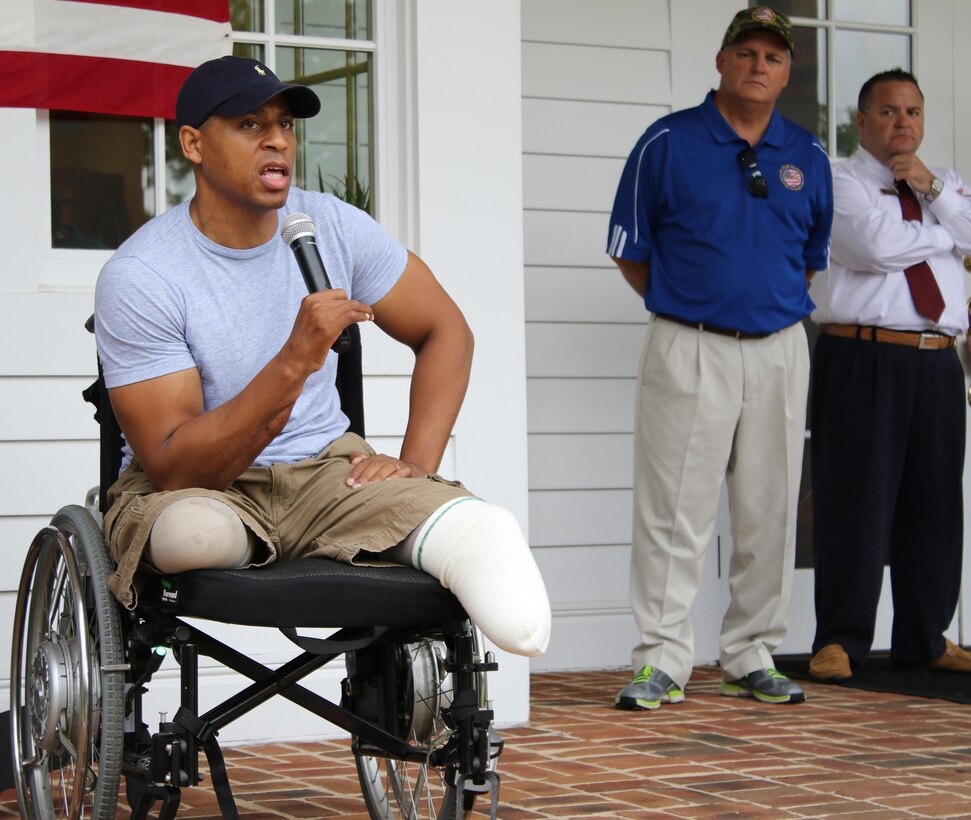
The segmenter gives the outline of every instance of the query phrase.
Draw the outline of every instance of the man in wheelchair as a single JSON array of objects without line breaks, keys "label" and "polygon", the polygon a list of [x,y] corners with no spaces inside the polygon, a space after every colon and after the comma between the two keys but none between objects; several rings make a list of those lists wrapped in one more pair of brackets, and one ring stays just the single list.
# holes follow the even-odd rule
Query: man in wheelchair
[{"label": "man in wheelchair", "polygon": [[[167,572],[257,565],[276,560],[323,556],[350,562],[373,560],[375,554],[422,569],[451,589],[486,636],[508,651],[537,656],[547,647],[550,617],[544,585],[514,517],[435,475],[467,388],[473,339],[461,313],[422,260],[395,242],[366,213],[331,196],[290,188],[296,151],[295,118],[316,115],[321,105],[311,88],[281,84],[267,67],[247,58],[225,57],[197,67],[180,90],[176,114],[181,146],[196,175],[194,198],[148,223],[120,247],[102,270],[96,289],[95,330],[106,386],[126,440],[124,472],[112,491],[103,529],[118,567],[111,589],[126,606],[135,601],[134,576],[139,567]],[[349,324],[370,321],[415,352],[409,421],[399,457],[376,453],[348,428],[335,390],[336,358],[329,350]],[[318,226],[317,240],[334,289],[309,294],[292,253],[278,235],[285,216],[306,212]]]},{"label": "man in wheelchair", "polygon": [[[423,261],[391,238],[366,213],[333,197],[290,187],[296,152],[295,119],[317,115],[321,103],[309,87],[282,83],[265,65],[247,58],[226,57],[198,66],[179,92],[176,113],[181,148],[195,170],[195,197],[147,223],[120,247],[101,271],[96,288],[94,326],[105,386],[124,437],[122,472],[110,490],[102,529],[115,566],[107,584],[123,606],[133,611],[151,578],[200,570],[255,567],[321,556],[349,564],[401,564],[421,569],[452,591],[471,621],[498,647],[530,657],[546,651],[551,611],[542,579],[514,516],[436,474],[468,384],[474,341],[462,314]],[[415,352],[407,428],[398,457],[375,452],[349,425],[334,384],[339,356],[331,350],[353,324],[370,321]],[[280,226],[292,213],[311,224],[331,286],[311,293]]]}]

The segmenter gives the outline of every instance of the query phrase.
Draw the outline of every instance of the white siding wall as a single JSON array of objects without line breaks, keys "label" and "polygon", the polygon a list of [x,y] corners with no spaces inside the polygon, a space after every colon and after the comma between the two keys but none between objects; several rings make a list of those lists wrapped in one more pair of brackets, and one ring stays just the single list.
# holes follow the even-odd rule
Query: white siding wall
[{"label": "white siding wall", "polygon": [[667,0],[608,0],[594,4],[576,0],[523,0],[523,154],[527,373],[529,422],[530,536],[547,583],[554,610],[554,635],[548,655],[533,662],[533,669],[624,665],[636,635],[629,611],[627,588],[631,517],[631,456],[635,375],[643,334],[644,308],[604,252],[608,216],[624,161],[639,136],[652,121],[671,110],[671,25]]}]

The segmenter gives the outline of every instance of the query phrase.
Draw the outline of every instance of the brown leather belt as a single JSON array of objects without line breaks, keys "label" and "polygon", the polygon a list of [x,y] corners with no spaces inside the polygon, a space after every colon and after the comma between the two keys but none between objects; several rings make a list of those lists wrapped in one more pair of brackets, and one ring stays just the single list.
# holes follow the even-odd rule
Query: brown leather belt
[{"label": "brown leather belt", "polygon": [[730,337],[741,340],[752,339],[764,339],[773,334],[768,332],[762,333],[748,333],[724,328],[706,323],[693,322],[674,316],[662,313],[655,313],[656,317],[672,322],[696,329],[701,332],[707,332]]},{"label": "brown leather belt", "polygon": [[835,336],[900,345],[925,350],[944,350],[952,348],[955,343],[955,337],[940,334],[932,332],[917,332],[893,330],[871,326],[832,324],[827,324],[822,327],[824,333]]}]

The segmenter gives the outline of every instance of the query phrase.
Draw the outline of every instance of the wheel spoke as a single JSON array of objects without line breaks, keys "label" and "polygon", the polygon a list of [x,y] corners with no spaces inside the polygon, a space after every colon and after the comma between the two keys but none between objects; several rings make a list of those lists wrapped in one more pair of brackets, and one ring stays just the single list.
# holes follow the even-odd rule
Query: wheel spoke
[{"label": "wheel spoke", "polygon": [[69,793],[64,776],[64,770],[63,767],[57,770],[56,781],[59,787],[58,791],[61,797],[60,801],[64,816],[68,816],[70,802],[69,797]]},{"label": "wheel spoke", "polygon": [[64,562],[59,556],[56,560],[57,569],[49,600],[48,620],[47,629],[48,634],[57,632],[57,625],[56,621],[60,618],[61,613],[57,604],[60,599],[67,576],[67,570]]},{"label": "wheel spoke", "polygon": [[428,781],[427,765],[421,763],[418,767],[418,775],[413,792],[420,800],[424,794],[424,801],[427,809],[430,813],[433,809],[433,805],[431,792],[425,788]]}]

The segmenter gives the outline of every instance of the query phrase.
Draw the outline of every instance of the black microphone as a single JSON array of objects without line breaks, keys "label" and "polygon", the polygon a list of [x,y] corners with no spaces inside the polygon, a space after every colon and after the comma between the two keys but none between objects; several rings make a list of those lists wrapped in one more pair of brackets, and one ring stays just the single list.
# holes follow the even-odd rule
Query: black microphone
[{"label": "black microphone", "polygon": [[[296,212],[288,215],[281,224],[281,236],[294,253],[299,268],[308,289],[311,293],[332,288],[316,243],[317,230],[313,219],[305,213]],[[332,345],[332,350],[339,354],[346,352],[351,348],[352,343],[349,331],[345,328]]]}]

